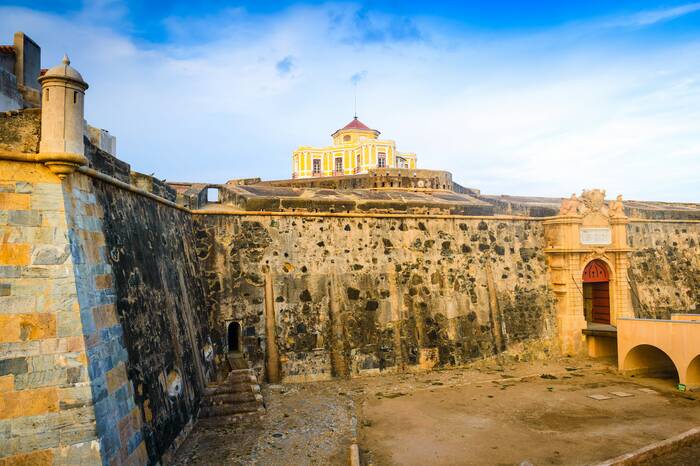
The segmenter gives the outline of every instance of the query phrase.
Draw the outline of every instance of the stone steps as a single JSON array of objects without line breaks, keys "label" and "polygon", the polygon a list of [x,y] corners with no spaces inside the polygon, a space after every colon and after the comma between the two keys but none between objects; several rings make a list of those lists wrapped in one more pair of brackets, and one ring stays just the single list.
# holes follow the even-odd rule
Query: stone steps
[{"label": "stone steps", "polygon": [[254,423],[259,422],[262,418],[264,411],[258,411],[254,412],[249,412],[223,416],[207,417],[208,418],[200,417],[198,421],[198,424],[205,427],[215,427],[227,425],[247,423]]},{"label": "stone steps", "polygon": [[242,402],[257,401],[256,395],[262,396],[249,390],[247,391],[243,391],[228,393],[218,393],[205,397],[202,401],[202,406],[214,406]]},{"label": "stone steps", "polygon": [[244,419],[253,419],[265,413],[264,402],[254,370],[249,368],[231,370],[223,382],[210,384],[206,387],[199,414],[200,422],[207,424],[212,419],[218,419],[214,424],[226,423],[226,419],[232,422],[239,422]]}]

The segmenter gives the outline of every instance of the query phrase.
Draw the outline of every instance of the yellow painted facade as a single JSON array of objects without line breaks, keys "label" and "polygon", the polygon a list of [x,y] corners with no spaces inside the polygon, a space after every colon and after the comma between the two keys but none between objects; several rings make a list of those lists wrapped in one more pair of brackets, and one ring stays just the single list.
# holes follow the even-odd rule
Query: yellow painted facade
[{"label": "yellow painted facade", "polygon": [[369,169],[380,168],[401,168],[416,169],[416,153],[402,153],[397,151],[395,141],[391,140],[379,139],[380,131],[368,128],[355,117],[349,124],[332,134],[333,142],[331,146],[321,147],[302,146],[293,152],[292,178],[304,178],[328,176],[337,176],[367,173]]}]

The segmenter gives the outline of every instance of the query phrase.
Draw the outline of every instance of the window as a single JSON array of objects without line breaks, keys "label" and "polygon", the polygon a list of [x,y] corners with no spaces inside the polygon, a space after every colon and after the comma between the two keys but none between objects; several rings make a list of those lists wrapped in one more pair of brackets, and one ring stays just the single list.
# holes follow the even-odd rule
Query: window
[{"label": "window", "polygon": [[334,167],[335,174],[343,174],[343,159],[342,157],[339,157],[335,158],[335,169]]},{"label": "window", "polygon": [[408,163],[406,159],[402,157],[397,157],[397,163],[396,161],[397,168],[408,168]]},{"label": "window", "polygon": [[349,142],[351,140],[351,136],[349,135],[344,135],[343,140],[345,142]]},{"label": "window", "polygon": [[385,168],[386,166],[386,154],[381,152],[377,154],[377,167],[380,168]]},{"label": "window", "polygon": [[321,160],[319,159],[313,159],[312,173],[315,175],[320,175],[321,171]]},{"label": "window", "polygon": [[49,99],[49,93],[50,89],[48,87],[46,90],[46,100],[48,103]]},{"label": "window", "polygon": [[73,102],[74,104],[77,103],[77,91],[74,91],[73,96]]},{"label": "window", "polygon": [[216,203],[220,202],[219,193],[219,189],[214,187],[209,187],[206,192],[207,200],[208,203]]}]

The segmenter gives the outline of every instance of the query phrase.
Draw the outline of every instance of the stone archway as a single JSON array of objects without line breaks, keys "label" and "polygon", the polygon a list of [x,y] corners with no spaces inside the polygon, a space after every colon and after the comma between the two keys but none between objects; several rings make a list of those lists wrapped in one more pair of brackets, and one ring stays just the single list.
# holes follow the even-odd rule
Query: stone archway
[{"label": "stone archway", "polygon": [[620,355],[623,359],[621,366],[622,371],[627,374],[645,375],[662,378],[672,378],[679,379],[679,371],[672,359],[665,351],[655,346],[647,344],[641,344],[629,350],[626,355]]},{"label": "stone archway", "polygon": [[[565,353],[582,353],[587,346],[590,356],[610,356],[616,353],[616,325],[618,317],[633,317],[633,312],[627,273],[629,265],[628,253],[632,250],[628,247],[626,226],[628,222],[620,195],[615,201],[605,202],[605,191],[595,189],[583,192],[580,198],[575,195],[562,201],[559,215],[548,219],[544,223],[547,256],[550,275],[551,286],[557,299],[557,319],[560,348]],[[594,299],[601,300],[607,294],[607,316],[599,315],[599,319],[587,319],[584,305],[586,298],[584,293],[588,293],[592,304]],[[607,274],[607,293],[603,289],[605,285],[591,286],[591,292],[585,284],[597,281],[584,281],[584,273],[593,280],[599,280],[602,274]],[[594,288],[598,288],[595,299],[592,293]],[[595,320],[605,320],[598,325]],[[594,264],[587,270],[588,264]]]},{"label": "stone archway", "polygon": [[603,261],[599,259],[594,259],[588,263],[584,269],[582,276],[582,283],[584,306],[584,314],[587,322],[610,325],[610,275],[607,264]]},{"label": "stone archway", "polygon": [[686,371],[686,384],[690,387],[700,387],[700,355],[697,355],[690,363]]}]

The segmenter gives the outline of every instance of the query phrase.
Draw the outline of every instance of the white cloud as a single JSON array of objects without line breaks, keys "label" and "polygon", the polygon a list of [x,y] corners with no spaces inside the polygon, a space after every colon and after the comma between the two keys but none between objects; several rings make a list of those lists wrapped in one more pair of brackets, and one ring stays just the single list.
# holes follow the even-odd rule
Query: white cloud
[{"label": "white cloud", "polygon": [[[397,142],[400,150],[417,152],[420,166],[451,170],[457,182],[494,194],[563,195],[589,187],[600,187],[629,198],[689,201],[700,201],[700,187],[693,174],[700,173],[700,44],[696,42],[640,43],[632,45],[615,31],[581,42],[576,25],[514,36],[477,35],[442,26],[434,19],[412,19],[366,13],[351,5],[328,4],[316,7],[295,7],[277,15],[253,16],[238,8],[207,19],[167,19],[172,41],[162,44],[137,42],[114,25],[122,4],[66,17],[0,7],[0,35],[9,39],[13,30],[24,30],[42,45],[44,67],[59,61],[65,50],[91,85],[87,97],[87,119],[117,135],[120,156],[138,170],[173,180],[220,181],[241,176],[289,177],[291,150],[302,144],[328,144],[332,132],[352,118],[354,89],[348,78],[362,70],[364,77],[358,92],[358,114],[363,121]],[[641,26],[690,12],[686,10],[662,13],[636,20]],[[381,29],[393,27],[391,35]]]}]

